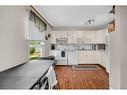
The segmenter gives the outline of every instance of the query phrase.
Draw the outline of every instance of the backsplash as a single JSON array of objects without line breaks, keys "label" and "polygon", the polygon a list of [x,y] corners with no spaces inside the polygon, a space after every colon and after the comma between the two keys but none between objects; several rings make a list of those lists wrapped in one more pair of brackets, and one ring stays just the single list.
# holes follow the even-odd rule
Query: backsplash
[{"label": "backsplash", "polygon": [[56,50],[65,50],[70,51],[79,50],[83,50],[81,51],[85,50],[83,51],[90,50],[105,50],[105,44],[57,44],[56,46],[55,44]]}]

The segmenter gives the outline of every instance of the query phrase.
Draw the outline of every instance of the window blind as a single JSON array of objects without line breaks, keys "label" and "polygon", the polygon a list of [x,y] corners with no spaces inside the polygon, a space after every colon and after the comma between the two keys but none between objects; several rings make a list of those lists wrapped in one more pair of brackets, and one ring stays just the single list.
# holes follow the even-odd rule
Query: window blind
[{"label": "window blind", "polygon": [[42,21],[32,10],[30,13],[30,21],[32,21],[37,28],[38,28],[40,32],[42,32],[46,31],[47,25],[44,21]]},{"label": "window blind", "polygon": [[27,37],[28,40],[44,40],[45,34],[46,29],[47,31],[47,25],[44,21],[39,18],[41,17],[39,17],[32,11],[30,11],[29,14],[28,28],[28,32]]}]

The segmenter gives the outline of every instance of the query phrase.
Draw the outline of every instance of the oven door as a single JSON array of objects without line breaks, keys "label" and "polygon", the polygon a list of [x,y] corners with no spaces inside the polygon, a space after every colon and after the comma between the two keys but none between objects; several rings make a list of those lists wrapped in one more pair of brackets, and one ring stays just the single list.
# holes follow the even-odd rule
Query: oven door
[{"label": "oven door", "polygon": [[68,64],[67,59],[67,51],[62,50],[56,54],[59,54],[57,56],[59,57],[56,58],[57,62],[57,65],[67,65]]},{"label": "oven door", "polygon": [[67,51],[61,50],[57,51],[55,53],[55,59],[58,60],[67,60]]},{"label": "oven door", "polygon": [[67,52],[65,51],[61,51],[61,55],[60,56],[62,60],[67,60]]}]

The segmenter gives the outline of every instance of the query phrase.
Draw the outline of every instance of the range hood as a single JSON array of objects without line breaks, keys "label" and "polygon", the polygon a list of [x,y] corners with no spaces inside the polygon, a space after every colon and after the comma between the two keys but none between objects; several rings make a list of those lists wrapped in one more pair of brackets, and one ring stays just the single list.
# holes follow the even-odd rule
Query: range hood
[{"label": "range hood", "polygon": [[56,38],[56,43],[59,44],[67,44],[67,40],[69,39],[66,38]]}]

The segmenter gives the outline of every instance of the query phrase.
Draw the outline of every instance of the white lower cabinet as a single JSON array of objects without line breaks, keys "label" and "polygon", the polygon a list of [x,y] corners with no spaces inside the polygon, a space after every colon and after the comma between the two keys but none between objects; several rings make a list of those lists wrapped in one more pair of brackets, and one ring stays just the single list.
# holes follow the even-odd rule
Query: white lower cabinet
[{"label": "white lower cabinet", "polygon": [[99,51],[79,51],[79,64],[100,64],[101,62],[101,52]]},{"label": "white lower cabinet", "polygon": [[102,59],[101,57],[102,61],[101,59],[101,65],[106,68],[106,70],[109,74],[109,71],[110,67],[109,69],[110,60],[109,55],[104,51],[102,51],[101,53]]},{"label": "white lower cabinet", "polygon": [[78,52],[76,51],[70,51],[72,52],[68,52],[68,65],[78,65]]},{"label": "white lower cabinet", "polygon": [[87,59],[86,61],[86,56],[85,51],[79,51],[78,54],[79,52],[78,57],[79,62],[77,63],[82,64],[86,63]]}]

